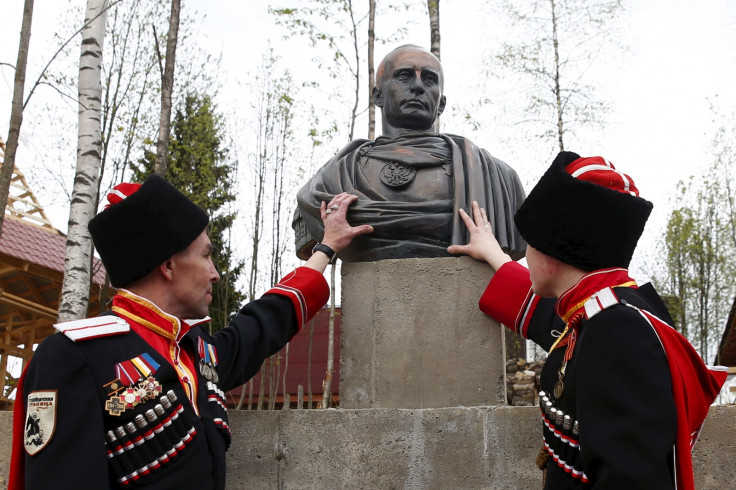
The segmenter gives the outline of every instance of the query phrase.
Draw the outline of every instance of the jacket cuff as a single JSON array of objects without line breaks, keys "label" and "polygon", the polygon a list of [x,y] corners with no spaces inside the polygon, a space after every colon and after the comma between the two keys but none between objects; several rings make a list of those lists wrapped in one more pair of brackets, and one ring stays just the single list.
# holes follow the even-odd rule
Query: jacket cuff
[{"label": "jacket cuff", "polygon": [[323,275],[314,269],[306,267],[299,267],[282,279],[264,294],[276,294],[285,296],[291,300],[296,314],[299,329],[311,319],[326,303],[330,295],[329,287]]},{"label": "jacket cuff", "polygon": [[527,338],[527,327],[538,302],[539,297],[531,291],[531,283],[528,269],[515,262],[507,262],[495,273],[479,301],[479,306],[482,311],[500,323]]}]

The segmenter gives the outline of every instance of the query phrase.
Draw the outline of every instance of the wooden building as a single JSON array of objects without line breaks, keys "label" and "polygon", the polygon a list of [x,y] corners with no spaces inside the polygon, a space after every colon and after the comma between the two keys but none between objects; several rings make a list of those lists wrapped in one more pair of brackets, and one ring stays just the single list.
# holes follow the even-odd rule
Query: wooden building
[{"label": "wooden building", "polygon": [[[53,227],[27,184],[24,175],[16,168],[13,174],[0,237],[0,377],[3,381],[3,389],[0,395],[0,409],[12,409],[14,390],[19,374],[31,357],[36,345],[55,331],[53,327],[57,317],[59,299],[63,278],[66,236]],[[95,259],[93,283],[91,288],[90,315],[100,312],[100,297],[104,290],[105,272],[100,261]],[[0,139],[0,161],[4,160],[4,145]]]}]

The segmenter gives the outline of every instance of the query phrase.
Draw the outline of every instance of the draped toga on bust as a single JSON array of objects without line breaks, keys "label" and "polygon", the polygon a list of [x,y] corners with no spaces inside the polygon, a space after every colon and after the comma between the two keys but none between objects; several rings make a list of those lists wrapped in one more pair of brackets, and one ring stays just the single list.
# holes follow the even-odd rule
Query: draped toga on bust
[{"label": "draped toga on bust", "polygon": [[[343,261],[358,262],[395,258],[451,256],[446,251],[449,244],[466,244],[469,238],[467,230],[458,213],[459,208],[470,212],[472,202],[477,201],[486,211],[495,235],[503,249],[516,260],[524,255],[526,245],[514,226],[513,215],[526,197],[517,174],[511,167],[463,137],[448,134],[426,133],[411,133],[394,138],[380,137],[375,140],[354,140],[319,170],[315,175],[297,194],[298,207],[294,222],[297,244],[297,254],[304,259],[311,254],[310,238],[322,240],[323,226],[320,216],[320,202],[328,202],[335,195],[345,192],[359,196],[358,201],[352,204],[348,212],[348,221],[354,226],[369,224],[374,227],[374,233],[356,237],[350,246],[338,254]],[[310,236],[302,236],[304,227]]]}]

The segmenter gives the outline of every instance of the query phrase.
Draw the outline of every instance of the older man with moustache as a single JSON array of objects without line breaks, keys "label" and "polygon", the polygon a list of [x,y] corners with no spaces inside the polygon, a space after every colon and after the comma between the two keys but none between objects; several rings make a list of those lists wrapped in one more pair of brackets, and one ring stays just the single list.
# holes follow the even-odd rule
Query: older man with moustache
[{"label": "older man with moustache", "polygon": [[330,293],[322,274],[330,260],[357,235],[371,232],[371,226],[351,227],[344,218],[348,207],[357,197],[341,193],[319,207],[325,233],[315,255],[256,300],[243,306],[227,327],[211,336],[205,329],[213,285],[220,277],[211,260],[212,245],[207,233],[208,215],[162,178],[152,175],[142,184],[120,184],[108,196],[109,205],[89,223],[90,232],[114,287],[118,288],[109,314],[55,325],[59,332],[47,338],[38,348],[19,382],[14,418],[14,433],[9,489],[32,488],[190,488],[225,489],[225,454],[231,442],[224,392],[244,383],[259,370],[263,359],[281,349],[326,302]]}]

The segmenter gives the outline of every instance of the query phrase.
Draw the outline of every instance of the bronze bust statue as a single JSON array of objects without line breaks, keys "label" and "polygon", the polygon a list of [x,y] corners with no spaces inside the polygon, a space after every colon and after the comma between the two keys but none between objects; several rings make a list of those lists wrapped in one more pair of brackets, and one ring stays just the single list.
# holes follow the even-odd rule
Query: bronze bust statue
[{"label": "bronze bust statue", "polygon": [[525,243],[515,228],[513,216],[526,196],[516,172],[509,166],[463,137],[433,132],[434,121],[444,109],[446,101],[443,91],[443,72],[439,60],[426,49],[412,45],[404,45],[390,52],[379,65],[373,95],[376,105],[381,108],[383,134],[375,140],[354,140],[324,165],[297,194],[298,207],[294,219],[297,255],[304,260],[311,255],[311,247],[323,234],[319,203],[343,191],[360,196],[348,212],[351,224],[371,224],[374,228],[374,233],[357,237],[339,256],[343,261],[360,262],[396,258],[423,257],[447,257],[447,245],[468,243],[467,231],[458,214],[460,208],[469,212],[473,200],[485,208],[498,241],[511,256],[517,259],[524,255]]}]

